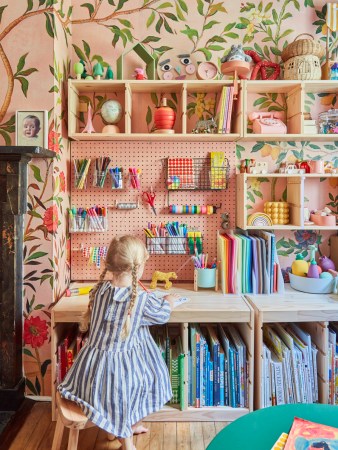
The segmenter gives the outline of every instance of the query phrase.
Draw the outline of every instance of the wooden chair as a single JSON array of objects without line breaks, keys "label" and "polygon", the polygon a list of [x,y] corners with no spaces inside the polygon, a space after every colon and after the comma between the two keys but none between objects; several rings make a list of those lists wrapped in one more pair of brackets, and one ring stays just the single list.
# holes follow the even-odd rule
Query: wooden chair
[{"label": "wooden chair", "polygon": [[66,427],[70,429],[67,450],[77,450],[78,443],[79,431],[85,428],[89,428],[95,426],[84,414],[79,406],[75,402],[67,400],[61,397],[57,391],[56,397],[58,416],[52,447],[52,450],[60,450],[64,430]]}]

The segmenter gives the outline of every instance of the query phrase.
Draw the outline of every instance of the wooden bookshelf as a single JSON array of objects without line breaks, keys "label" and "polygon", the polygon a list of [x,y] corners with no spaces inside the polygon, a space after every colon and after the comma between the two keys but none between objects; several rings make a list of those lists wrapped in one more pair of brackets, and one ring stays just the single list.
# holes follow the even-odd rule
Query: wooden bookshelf
[{"label": "wooden bookshelf", "polygon": [[255,318],[255,342],[254,359],[255,363],[254,376],[254,405],[255,409],[261,408],[261,367],[263,336],[263,325],[271,323],[299,323],[303,329],[309,333],[318,350],[317,362],[318,374],[319,402],[324,403],[328,403],[328,329],[329,321],[333,321],[338,320],[338,295],[330,294],[308,294],[295,291],[290,288],[282,295],[257,295],[247,294],[246,297],[250,303],[254,310]]},{"label": "wooden bookshelf", "polygon": [[[174,292],[190,298],[190,301],[173,310],[169,323],[180,324],[184,354],[188,355],[188,323],[220,323],[225,324],[232,323],[236,324],[247,347],[247,351],[249,367],[249,408],[207,407],[198,408],[186,406],[183,410],[171,405],[156,413],[149,416],[147,420],[158,421],[232,421],[251,411],[253,407],[253,353],[254,337],[253,333],[254,325],[253,311],[249,303],[240,295],[226,295],[210,290],[201,290],[196,293],[193,289],[193,284],[174,284]],[[88,295],[70,297],[63,297],[53,308],[51,314],[51,329],[52,361],[51,365],[52,375],[52,418],[56,421],[56,407],[55,403],[56,379],[57,346],[64,330],[72,324],[80,321],[82,314],[86,309],[89,300]],[[188,358],[185,358],[184,365],[185,405],[188,405]],[[82,283],[73,283],[70,287],[79,287]]]}]

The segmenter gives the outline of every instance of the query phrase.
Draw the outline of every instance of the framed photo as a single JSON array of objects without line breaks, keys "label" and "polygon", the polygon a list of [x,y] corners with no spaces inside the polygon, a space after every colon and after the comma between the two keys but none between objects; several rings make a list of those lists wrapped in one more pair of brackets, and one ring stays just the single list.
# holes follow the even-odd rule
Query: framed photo
[{"label": "framed photo", "polygon": [[36,111],[16,111],[16,145],[21,146],[39,146],[48,149],[48,114],[47,110],[42,110]]}]

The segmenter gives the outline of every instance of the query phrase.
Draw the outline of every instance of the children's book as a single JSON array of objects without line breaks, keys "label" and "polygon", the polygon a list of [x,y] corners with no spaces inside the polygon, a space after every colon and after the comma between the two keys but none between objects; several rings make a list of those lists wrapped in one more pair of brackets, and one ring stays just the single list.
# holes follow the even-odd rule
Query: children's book
[{"label": "children's book", "polygon": [[[174,302],[174,306],[177,307],[189,301],[190,299],[186,297],[181,297]],[[159,298],[161,298],[169,294],[168,292],[158,291],[152,291],[153,294]]]},{"label": "children's book", "polygon": [[338,429],[333,427],[309,421],[296,417],[294,420],[284,449],[287,450],[319,449],[323,449],[338,450]]}]

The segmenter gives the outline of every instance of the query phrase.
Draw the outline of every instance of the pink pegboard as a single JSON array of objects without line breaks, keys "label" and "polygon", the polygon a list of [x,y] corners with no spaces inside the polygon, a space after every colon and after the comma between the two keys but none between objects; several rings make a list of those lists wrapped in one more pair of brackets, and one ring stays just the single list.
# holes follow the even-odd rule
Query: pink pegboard
[{"label": "pink pegboard", "polygon": [[[119,234],[135,234],[145,241],[143,229],[149,222],[156,223],[171,221],[179,221],[200,230],[203,235],[203,244],[204,252],[209,254],[209,258],[216,257],[217,241],[217,232],[221,227],[221,212],[230,212],[230,227],[235,227],[235,144],[230,142],[224,143],[171,142],[135,141],[103,142],[105,141],[77,142],[73,141],[71,145],[71,158],[92,158],[86,190],[77,190],[74,186],[74,169],[72,164],[71,205],[78,207],[86,207],[96,205],[114,205],[116,200],[120,202],[137,202],[138,192],[127,185],[125,189],[119,191],[111,190],[111,179],[108,173],[104,189],[93,187],[94,161],[97,157],[108,156],[112,158],[111,167],[123,167],[126,174],[129,167],[138,167],[142,169],[141,190],[149,190],[151,185],[156,193],[155,205],[157,212],[156,217],[148,205],[140,201],[139,209],[127,211],[108,208],[108,233],[71,233],[71,279],[76,281],[85,280],[97,280],[101,270],[89,264],[80,251],[81,243],[86,246],[108,246],[112,236]],[[229,189],[220,191],[180,191],[170,192],[170,204],[177,204],[222,205],[215,215],[175,215],[169,214],[168,201],[168,192],[165,186],[165,168],[163,162],[165,158],[185,157],[204,158],[212,151],[224,151],[230,165]],[[184,262],[188,259],[190,255],[150,255],[143,278],[149,281],[154,270],[169,271],[177,271]],[[188,263],[178,274],[180,281],[193,280],[193,264]]]}]

